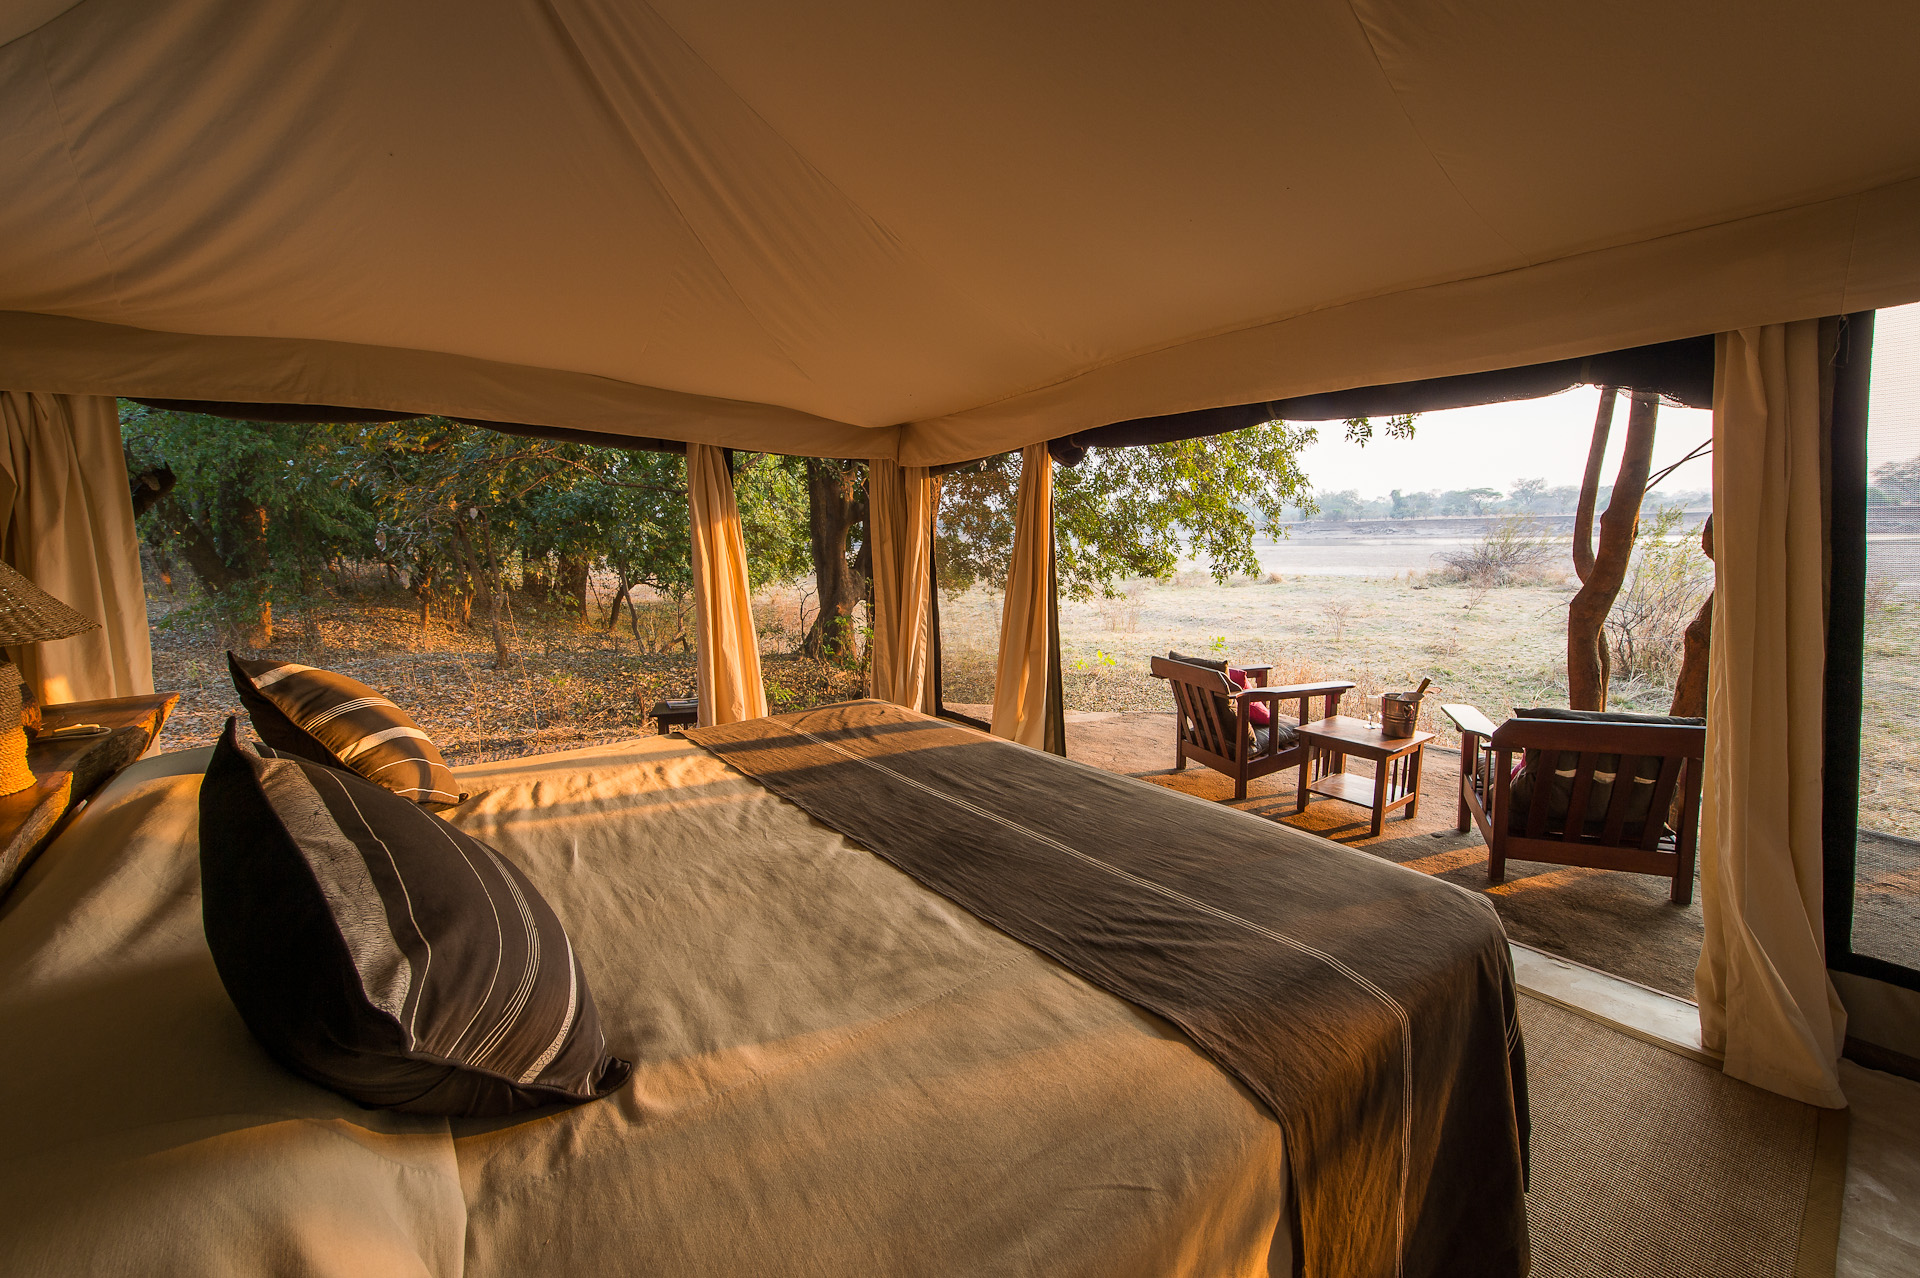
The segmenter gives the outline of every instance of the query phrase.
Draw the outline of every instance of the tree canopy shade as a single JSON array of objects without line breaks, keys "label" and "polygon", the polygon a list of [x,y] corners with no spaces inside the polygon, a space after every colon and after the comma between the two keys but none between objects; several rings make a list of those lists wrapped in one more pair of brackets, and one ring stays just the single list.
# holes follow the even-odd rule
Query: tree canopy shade
[{"label": "tree canopy shade", "polygon": [[[525,439],[433,417],[385,423],[240,422],[129,404],[123,406],[123,437],[131,472],[171,471],[174,484],[141,521],[147,539],[167,560],[185,562],[222,606],[264,640],[271,632],[272,600],[301,599],[329,564],[340,558],[386,566],[421,602],[466,617],[496,609],[508,574],[536,593],[579,609],[591,566],[602,565],[617,579],[618,598],[637,585],[682,598],[691,586],[684,459],[678,455]],[[805,477],[796,458],[742,457],[735,483],[754,581],[790,579],[807,565]]]},{"label": "tree canopy shade", "polygon": [[797,6],[742,0],[250,4],[243,0],[37,0],[0,16],[0,386],[59,392],[349,407],[713,443],[749,451],[943,465],[1129,420],[1540,363],[1920,297],[1920,85],[1906,63],[1920,40],[1920,9],[1876,0],[1757,0],[1734,11],[1640,0],[1581,5],[1384,0],[1105,5],[1092,40],[1082,13],[1059,4],[911,6],[856,0]]}]

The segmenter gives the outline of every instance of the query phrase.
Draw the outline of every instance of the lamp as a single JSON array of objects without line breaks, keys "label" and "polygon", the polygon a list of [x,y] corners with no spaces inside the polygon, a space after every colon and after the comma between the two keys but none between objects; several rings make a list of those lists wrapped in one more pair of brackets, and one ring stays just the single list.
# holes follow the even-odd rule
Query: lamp
[{"label": "lamp", "polygon": [[[0,560],[0,648],[66,638],[96,627],[100,624],[47,594],[13,567]],[[0,795],[12,794],[30,787],[36,780],[27,762],[27,739],[22,721],[21,674],[10,660],[0,659]]]}]

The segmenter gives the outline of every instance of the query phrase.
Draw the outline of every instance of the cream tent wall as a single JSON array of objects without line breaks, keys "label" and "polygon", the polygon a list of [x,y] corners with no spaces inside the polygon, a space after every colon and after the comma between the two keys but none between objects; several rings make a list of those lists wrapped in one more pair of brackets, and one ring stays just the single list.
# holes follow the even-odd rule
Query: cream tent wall
[{"label": "cream tent wall", "polygon": [[1641,0],[1546,6],[1534,0],[1230,0],[1202,5],[770,3],[765,0],[464,0],[259,4],[243,0],[23,0],[0,19],[0,387],[424,411],[781,451],[945,463],[1128,418],[1502,366],[1920,299],[1919,8],[1903,2],[1760,0],[1733,8]]}]

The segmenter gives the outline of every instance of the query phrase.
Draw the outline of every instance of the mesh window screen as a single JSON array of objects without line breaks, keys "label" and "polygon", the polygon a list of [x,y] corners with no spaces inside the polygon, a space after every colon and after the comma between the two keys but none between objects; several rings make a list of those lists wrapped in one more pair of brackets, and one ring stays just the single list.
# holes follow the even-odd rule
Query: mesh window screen
[{"label": "mesh window screen", "polygon": [[1869,475],[1860,787],[1853,938],[1853,952],[1920,969],[1920,750],[1913,745],[1920,732],[1920,546],[1920,304],[1879,311],[1875,325],[1867,446]]}]

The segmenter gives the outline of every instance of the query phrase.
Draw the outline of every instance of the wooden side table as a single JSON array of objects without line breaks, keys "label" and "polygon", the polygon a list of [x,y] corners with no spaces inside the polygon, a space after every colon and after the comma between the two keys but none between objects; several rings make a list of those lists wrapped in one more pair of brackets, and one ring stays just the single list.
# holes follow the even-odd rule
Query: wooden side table
[{"label": "wooden side table", "polygon": [[675,728],[695,726],[698,716],[698,698],[681,698],[655,701],[649,713],[656,723],[656,730],[659,735],[665,735]]},{"label": "wooden side table", "polygon": [[[1385,738],[1380,727],[1352,716],[1336,716],[1298,727],[1304,748],[1299,767],[1296,812],[1304,811],[1311,797],[1317,795],[1371,808],[1371,837],[1381,836],[1387,812],[1405,806],[1407,820],[1416,817],[1424,747],[1435,734],[1418,732],[1407,738]],[[1353,756],[1373,761],[1376,775],[1370,779],[1344,771],[1345,756]]]},{"label": "wooden side table", "polygon": [[[4,895],[24,868],[59,829],[64,818],[114,774],[145,751],[159,733],[179,698],[175,692],[43,706],[41,736],[28,743],[28,763],[37,778],[35,784],[14,794],[0,797],[0,896]],[[108,732],[82,737],[49,737],[47,732],[86,722],[107,728]]]}]

